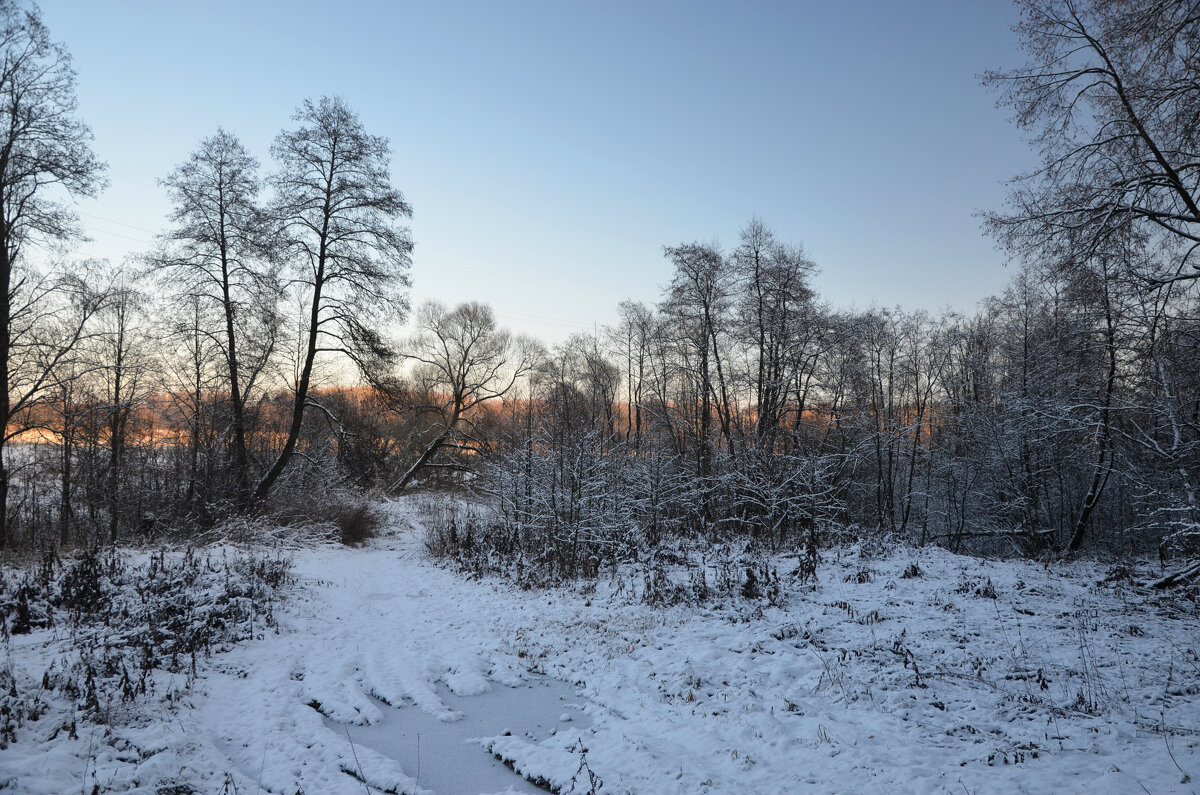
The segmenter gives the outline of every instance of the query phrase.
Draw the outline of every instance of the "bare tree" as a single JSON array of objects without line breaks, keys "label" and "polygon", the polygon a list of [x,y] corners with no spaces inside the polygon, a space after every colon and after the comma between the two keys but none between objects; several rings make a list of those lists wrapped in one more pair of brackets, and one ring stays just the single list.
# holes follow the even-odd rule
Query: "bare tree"
[{"label": "bare tree", "polygon": [[679,340],[692,362],[685,368],[695,380],[698,400],[696,436],[697,474],[702,480],[713,474],[713,444],[711,428],[713,409],[715,405],[721,431],[731,452],[733,452],[733,416],[723,362],[720,337],[729,331],[728,315],[731,301],[732,275],[720,251],[713,245],[694,243],[664,248],[664,254],[675,267],[668,297],[660,311],[678,321]]},{"label": "bare tree", "polygon": [[814,328],[813,293],[808,281],[817,268],[801,247],[781,244],[759,219],[753,219],[741,232],[741,243],[731,258],[739,281],[744,287],[739,308],[742,333],[753,352],[752,376],[755,437],[760,444],[771,445],[789,407],[788,400],[792,385],[797,385],[801,394],[806,391],[805,377],[810,375],[815,357],[810,355],[811,340],[821,329]]},{"label": "bare tree", "polygon": [[279,168],[270,181],[276,193],[273,215],[282,230],[284,253],[293,267],[295,289],[301,293],[306,307],[291,419],[283,449],[256,486],[255,499],[264,500],[292,457],[300,435],[314,367],[319,353],[344,353],[362,367],[392,356],[379,327],[403,315],[406,305],[403,288],[407,287],[412,242],[407,228],[397,223],[411,215],[411,208],[390,180],[388,139],[367,134],[357,115],[339,98],[324,97],[316,101],[306,100],[293,117],[301,126],[278,135],[271,149]]},{"label": "bare tree", "polygon": [[59,492],[59,547],[66,547],[70,541],[70,534],[75,524],[74,498],[76,473],[75,460],[87,425],[96,423],[103,408],[94,398],[91,388],[95,374],[103,365],[90,355],[85,341],[72,355],[59,360],[50,371],[51,385],[45,397],[33,403],[28,414],[42,421],[21,427],[25,430],[46,431],[58,440]]},{"label": "bare tree", "polygon": [[10,374],[10,415],[6,421],[5,442],[29,435],[33,438],[57,438],[60,446],[60,483],[59,532],[60,544],[67,544],[72,517],[72,460],[82,426],[88,421],[91,408],[86,404],[87,382],[97,367],[87,348],[94,335],[94,318],[107,298],[88,281],[94,273],[89,262],[78,265],[80,276],[59,278],[32,291],[34,301],[16,306],[12,328],[12,362],[16,365]]},{"label": "bare tree", "polygon": [[[52,283],[31,278],[26,257],[28,246],[65,243],[80,236],[72,208],[54,199],[56,195],[92,196],[101,188],[103,166],[90,151],[91,130],[76,118],[75,77],[67,51],[60,43],[53,42],[36,8],[26,9],[12,0],[1,0],[0,5],[0,288],[3,294],[0,309],[0,416],[9,419],[20,409],[21,398],[13,402],[13,371],[23,365],[14,359],[14,338],[17,308],[30,306],[48,294],[38,289]],[[6,544],[8,532],[7,510],[9,475],[4,456],[4,434],[0,434],[0,549]],[[69,348],[78,338],[65,341]],[[34,383],[44,385],[45,381],[34,378]]]},{"label": "bare tree", "polygon": [[618,310],[620,320],[618,325],[608,330],[608,334],[620,360],[625,363],[625,383],[626,387],[625,414],[626,425],[625,440],[632,443],[636,449],[640,444],[643,428],[643,409],[651,343],[655,325],[653,311],[642,302],[626,301],[619,303]]},{"label": "bare tree", "polygon": [[1079,373],[1080,381],[1096,384],[1085,445],[1092,460],[1086,490],[1073,514],[1069,550],[1079,550],[1117,464],[1118,423],[1130,420],[1130,412],[1117,393],[1127,374],[1119,351],[1123,310],[1135,261],[1144,262],[1135,284],[1178,297],[1200,277],[1200,139],[1195,121],[1200,114],[1200,84],[1194,79],[1200,38],[1200,8],[1188,0],[1131,3],[1112,0],[1022,0],[1022,20],[1016,30],[1030,61],[1020,69],[986,74],[985,82],[1001,92],[1001,102],[1013,110],[1017,125],[1031,132],[1042,156],[1041,167],[1016,179],[1008,211],[987,216],[990,229],[1009,250],[1061,281],[1070,292],[1071,305],[1089,316],[1097,353]]},{"label": "bare tree", "polygon": [[170,217],[174,227],[162,237],[162,248],[151,257],[151,263],[169,273],[177,295],[186,301],[196,299],[219,310],[221,328],[204,330],[219,344],[226,365],[231,421],[231,449],[235,498],[242,503],[249,497],[249,463],[246,438],[246,408],[251,385],[273,350],[277,331],[278,280],[271,261],[268,223],[256,203],[261,185],[257,175],[258,163],[235,136],[221,129],[213,136],[203,140],[197,149],[163,181],[174,205]]},{"label": "bare tree", "polygon": [[402,491],[423,469],[441,466],[462,467],[458,464],[438,464],[435,459],[438,452],[446,448],[478,454],[480,441],[474,419],[484,405],[501,400],[533,366],[534,351],[526,341],[514,338],[505,330],[498,328],[491,307],[473,302],[461,304],[452,310],[435,300],[423,304],[417,315],[418,332],[406,346],[405,357],[413,363],[412,377],[425,403],[417,408],[432,418],[429,440],[424,443],[416,459],[393,486],[392,491]]},{"label": "bare tree", "polygon": [[1106,0],[1020,0],[1022,19],[1016,30],[1030,61],[1019,69],[987,73],[985,83],[1001,91],[1001,103],[1012,109],[1019,127],[1031,132],[1042,155],[1042,167],[1016,179],[1009,212],[989,215],[991,229],[1015,252],[1036,261],[1052,253],[1066,260],[1086,259],[1102,237],[1134,230],[1138,235],[1158,237],[1174,256],[1161,262],[1153,283],[1200,279],[1200,263],[1195,259],[1200,240],[1200,137],[1195,120],[1200,112],[1200,83],[1194,79],[1200,39],[1200,10],[1192,0],[1157,0],[1141,3]]},{"label": "bare tree", "polygon": [[108,535],[111,543],[117,543],[122,509],[122,489],[130,418],[135,408],[143,401],[151,387],[149,376],[151,372],[150,340],[147,332],[145,312],[146,295],[117,280],[110,297],[98,315],[99,327],[93,339],[96,357],[96,370],[102,383],[104,406],[106,413],[109,454],[106,472],[106,498],[109,514]]},{"label": "bare tree", "polygon": [[[164,360],[161,370],[164,389],[169,400],[169,423],[182,426],[187,440],[182,504],[186,512],[202,511],[209,496],[209,477],[200,477],[206,425],[210,424],[212,396],[222,381],[220,374],[222,353],[223,346],[215,345],[205,330],[212,327],[211,318],[206,316],[204,301],[198,295],[189,296],[180,316],[172,322],[163,322],[168,332],[159,344]],[[170,307],[178,313],[181,308],[176,303]],[[211,463],[204,470],[212,471]]]}]

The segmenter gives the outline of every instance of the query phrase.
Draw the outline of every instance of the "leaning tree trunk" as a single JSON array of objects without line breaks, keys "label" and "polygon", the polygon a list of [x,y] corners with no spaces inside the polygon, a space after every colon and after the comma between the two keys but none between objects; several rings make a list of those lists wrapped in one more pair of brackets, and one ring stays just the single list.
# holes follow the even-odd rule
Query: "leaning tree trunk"
[{"label": "leaning tree trunk", "polygon": [[432,460],[434,456],[446,443],[457,427],[463,412],[462,401],[456,398],[450,419],[436,438],[425,447],[418,458],[392,487],[390,491],[397,493],[402,492],[419,472]]},{"label": "leaning tree trunk", "polygon": [[254,502],[261,502],[267,498],[273,486],[288,464],[295,450],[302,426],[312,371],[317,351],[320,319],[321,297],[323,284],[326,231],[322,235],[310,315],[306,355],[298,380],[289,430],[284,448],[271,467],[259,481],[254,494]]}]

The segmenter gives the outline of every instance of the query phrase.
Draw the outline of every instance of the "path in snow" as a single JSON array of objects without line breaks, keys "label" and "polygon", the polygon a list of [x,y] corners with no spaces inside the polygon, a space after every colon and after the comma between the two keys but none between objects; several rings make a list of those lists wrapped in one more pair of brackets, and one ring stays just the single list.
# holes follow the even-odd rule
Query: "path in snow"
[{"label": "path in snow", "polygon": [[[797,591],[787,609],[648,608],[627,599],[636,582],[602,582],[595,591],[522,592],[501,581],[472,581],[426,560],[411,508],[394,503],[394,533],[365,550],[330,548],[297,552],[296,569],[307,586],[283,619],[286,633],[243,651],[245,674],[212,678],[202,722],[222,729],[220,742],[244,774],[282,793],[299,781],[310,792],[363,791],[345,770],[381,787],[418,790],[413,762],[367,741],[355,750],[335,725],[387,727],[386,704],[411,704],[434,720],[457,720],[472,695],[528,684],[540,673],[581,685],[589,726],[547,737],[499,736],[486,745],[528,775],[565,787],[581,769],[580,746],[608,792],[989,791],[1190,791],[1169,756],[1200,775],[1200,733],[1195,684],[1200,682],[1199,628],[1147,603],[1095,589],[1095,566],[1068,577],[1031,564],[980,561],[935,550],[912,551],[925,576],[907,581],[899,576],[909,559],[827,561],[816,591]],[[464,753],[455,741],[426,755],[457,760]],[[1185,729],[1170,738],[1155,734],[1158,725]]]}]

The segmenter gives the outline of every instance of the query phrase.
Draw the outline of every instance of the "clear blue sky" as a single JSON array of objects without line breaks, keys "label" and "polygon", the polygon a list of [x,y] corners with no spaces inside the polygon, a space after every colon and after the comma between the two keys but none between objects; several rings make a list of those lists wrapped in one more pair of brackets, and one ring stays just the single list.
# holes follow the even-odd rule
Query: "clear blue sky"
[{"label": "clear blue sky", "polygon": [[236,133],[268,166],[270,142],[303,98],[338,93],[357,109],[369,131],[391,138],[395,181],[414,207],[414,299],[490,301],[505,324],[554,342],[575,330],[612,322],[621,299],[654,300],[671,272],[660,251],[664,244],[717,239],[729,249],[752,214],[761,218],[785,240],[803,243],[822,269],[816,287],[834,306],[970,309],[1012,275],[973,213],[1002,204],[1006,179],[1031,166],[1034,158],[976,75],[1021,61],[1011,28],[1018,16],[1010,0],[928,0],[861,2],[221,2],[43,0],[44,21],[75,57],[81,116],[94,128],[96,153],[110,164],[110,189],[80,209],[94,242],[87,251],[115,259],[147,247],[168,209],[157,181],[220,125]]}]

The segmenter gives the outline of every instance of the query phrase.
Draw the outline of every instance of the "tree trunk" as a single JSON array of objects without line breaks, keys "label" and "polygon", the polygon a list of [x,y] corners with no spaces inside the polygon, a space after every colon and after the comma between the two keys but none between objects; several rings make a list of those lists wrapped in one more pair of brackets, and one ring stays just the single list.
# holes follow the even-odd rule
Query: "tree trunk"
[{"label": "tree trunk", "polygon": [[69,540],[69,529],[73,515],[71,499],[72,483],[72,467],[71,469],[73,427],[69,423],[64,422],[62,450],[62,470],[60,484],[61,489],[59,522],[60,526],[60,547],[66,548]]},{"label": "tree trunk", "polygon": [[[0,418],[4,423],[4,427],[0,429],[0,550],[5,549],[8,543],[9,526],[7,507],[10,474],[7,465],[7,433],[11,407],[9,395],[10,381],[9,377],[11,338],[10,318],[11,274],[11,261],[10,252],[6,244],[0,244],[0,296]],[[8,241],[8,229],[0,229],[0,240]]]},{"label": "tree trunk", "polygon": [[233,460],[236,502],[240,505],[244,505],[249,497],[249,466],[246,446],[244,412],[244,400],[241,389],[234,319],[234,308],[231,296],[225,236],[224,217],[222,213],[220,234],[221,244],[222,291],[223,307],[226,321],[227,361],[229,371],[233,440]]},{"label": "tree trunk", "polygon": [[447,429],[425,448],[417,459],[404,474],[389,490],[394,493],[401,493],[416,475],[432,458],[450,436],[451,431]]},{"label": "tree trunk", "polygon": [[1117,362],[1114,321],[1108,289],[1106,280],[1104,292],[1106,325],[1105,340],[1108,357],[1108,366],[1105,382],[1105,388],[1096,436],[1097,456],[1090,487],[1085,497],[1068,546],[1070,552],[1078,551],[1082,547],[1093,510],[1103,491],[1112,470],[1111,461],[1111,410],[1117,370]]},{"label": "tree trunk", "polygon": [[[311,306],[306,355],[298,380],[293,406],[291,422],[284,448],[271,467],[260,480],[254,494],[254,502],[261,502],[267,498],[271,489],[289,462],[294,452],[302,426],[311,375],[317,351],[319,330],[321,299],[324,275],[327,229],[322,232],[317,270]],[[328,223],[328,214],[326,220],[326,228]]]},{"label": "tree trunk", "polygon": [[123,455],[123,427],[121,403],[121,358],[118,353],[114,382],[114,407],[110,422],[110,457],[108,474],[109,526],[110,543],[116,544],[118,537],[118,520],[121,459]]}]

